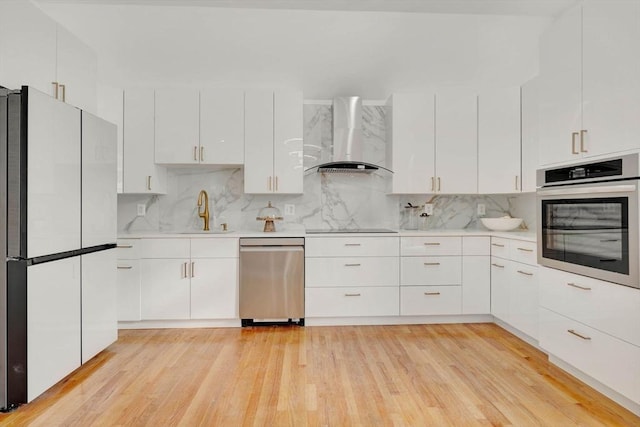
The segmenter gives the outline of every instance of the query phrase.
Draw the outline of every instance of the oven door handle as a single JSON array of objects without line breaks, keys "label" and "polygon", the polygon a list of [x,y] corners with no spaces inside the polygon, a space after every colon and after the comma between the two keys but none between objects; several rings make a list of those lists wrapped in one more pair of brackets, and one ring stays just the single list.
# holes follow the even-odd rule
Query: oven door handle
[{"label": "oven door handle", "polygon": [[574,195],[589,194],[618,193],[631,193],[637,191],[637,186],[632,184],[624,184],[622,185],[599,186],[576,188],[550,189],[542,190],[538,190],[537,194],[541,196]]}]

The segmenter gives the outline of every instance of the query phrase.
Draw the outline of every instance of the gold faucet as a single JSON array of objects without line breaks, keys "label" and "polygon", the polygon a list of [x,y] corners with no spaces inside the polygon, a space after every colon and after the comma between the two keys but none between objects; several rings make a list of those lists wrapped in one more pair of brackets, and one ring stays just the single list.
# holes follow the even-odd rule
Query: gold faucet
[{"label": "gold faucet", "polygon": [[[197,203],[198,209],[198,213],[199,217],[203,218],[204,222],[204,226],[203,231],[210,231],[209,224],[209,200],[207,192],[205,190],[201,190],[198,197]],[[204,199],[204,211],[199,210],[201,209],[203,202],[203,197]]]}]

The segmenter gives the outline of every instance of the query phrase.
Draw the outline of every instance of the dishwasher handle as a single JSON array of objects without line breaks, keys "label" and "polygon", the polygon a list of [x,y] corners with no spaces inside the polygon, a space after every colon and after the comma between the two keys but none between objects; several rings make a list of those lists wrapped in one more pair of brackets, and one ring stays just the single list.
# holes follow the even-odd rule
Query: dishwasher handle
[{"label": "dishwasher handle", "polygon": [[304,246],[249,246],[247,247],[240,247],[240,253],[255,253],[259,252],[263,253],[278,252],[304,252]]}]

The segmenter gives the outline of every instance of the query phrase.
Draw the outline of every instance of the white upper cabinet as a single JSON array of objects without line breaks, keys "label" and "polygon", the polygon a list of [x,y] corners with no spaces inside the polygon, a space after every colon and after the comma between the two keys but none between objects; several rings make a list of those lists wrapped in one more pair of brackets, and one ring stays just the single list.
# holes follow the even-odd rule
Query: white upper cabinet
[{"label": "white upper cabinet", "polygon": [[146,193],[159,194],[166,193],[166,170],[154,164],[154,89],[127,89],[124,94],[124,115],[123,148],[124,165],[123,172],[123,193]]},{"label": "white upper cabinet", "polygon": [[393,172],[391,193],[402,194],[421,194],[433,192],[431,181],[435,175],[435,164],[434,160],[435,146],[435,112],[434,95],[420,94],[394,94],[387,100],[387,164]]},{"label": "white upper cabinet", "polygon": [[236,89],[209,89],[200,91],[200,164],[239,165],[244,164],[244,91]]},{"label": "white upper cabinet", "polygon": [[473,194],[478,192],[477,173],[478,169],[477,160],[477,96],[472,93],[452,89],[445,91],[436,92],[435,149],[436,173],[432,183],[432,192]]},{"label": "white upper cabinet", "polygon": [[493,89],[479,94],[478,127],[478,190],[480,194],[512,193],[521,191],[521,179],[520,175],[521,163],[520,87]]},{"label": "white upper cabinet", "polygon": [[91,49],[45,14],[31,2],[25,1],[10,0],[0,2],[0,84],[13,89],[27,85],[92,113],[96,113],[97,56]]},{"label": "white upper cabinet", "polygon": [[640,3],[627,1],[590,1],[568,10],[555,21],[541,39],[540,108],[540,140],[539,163],[543,165],[564,162],[582,158],[633,149],[640,147],[637,136],[640,131],[640,82],[637,77],[640,71]]},{"label": "white upper cabinet", "polygon": [[199,94],[198,90],[168,88],[155,90],[155,163],[162,164],[188,164],[199,163],[200,154],[199,133]]},{"label": "white upper cabinet", "polygon": [[245,93],[245,146],[244,193],[303,193],[303,139],[302,94],[298,92],[249,91]]},{"label": "white upper cabinet", "polygon": [[536,170],[538,166],[539,124],[539,78],[535,78],[522,85],[521,90],[521,184],[520,188],[522,192],[536,192]]}]

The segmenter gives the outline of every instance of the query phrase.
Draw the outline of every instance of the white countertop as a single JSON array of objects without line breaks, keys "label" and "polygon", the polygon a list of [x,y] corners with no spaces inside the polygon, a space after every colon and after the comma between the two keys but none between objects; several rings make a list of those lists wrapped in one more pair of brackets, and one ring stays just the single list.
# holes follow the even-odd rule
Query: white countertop
[{"label": "white countertop", "polygon": [[218,231],[216,232],[170,232],[172,231],[163,232],[155,231],[126,233],[120,232],[117,237],[121,239],[132,238],[223,238],[268,237],[355,237],[389,237],[398,236],[402,237],[439,236],[489,236],[536,242],[536,232],[522,230],[518,231],[502,232],[487,230],[452,229],[432,230],[425,231],[415,230],[400,230],[396,233],[322,233],[306,234],[304,229],[295,229],[272,232],[250,231],[244,230],[232,231],[223,233]]}]

